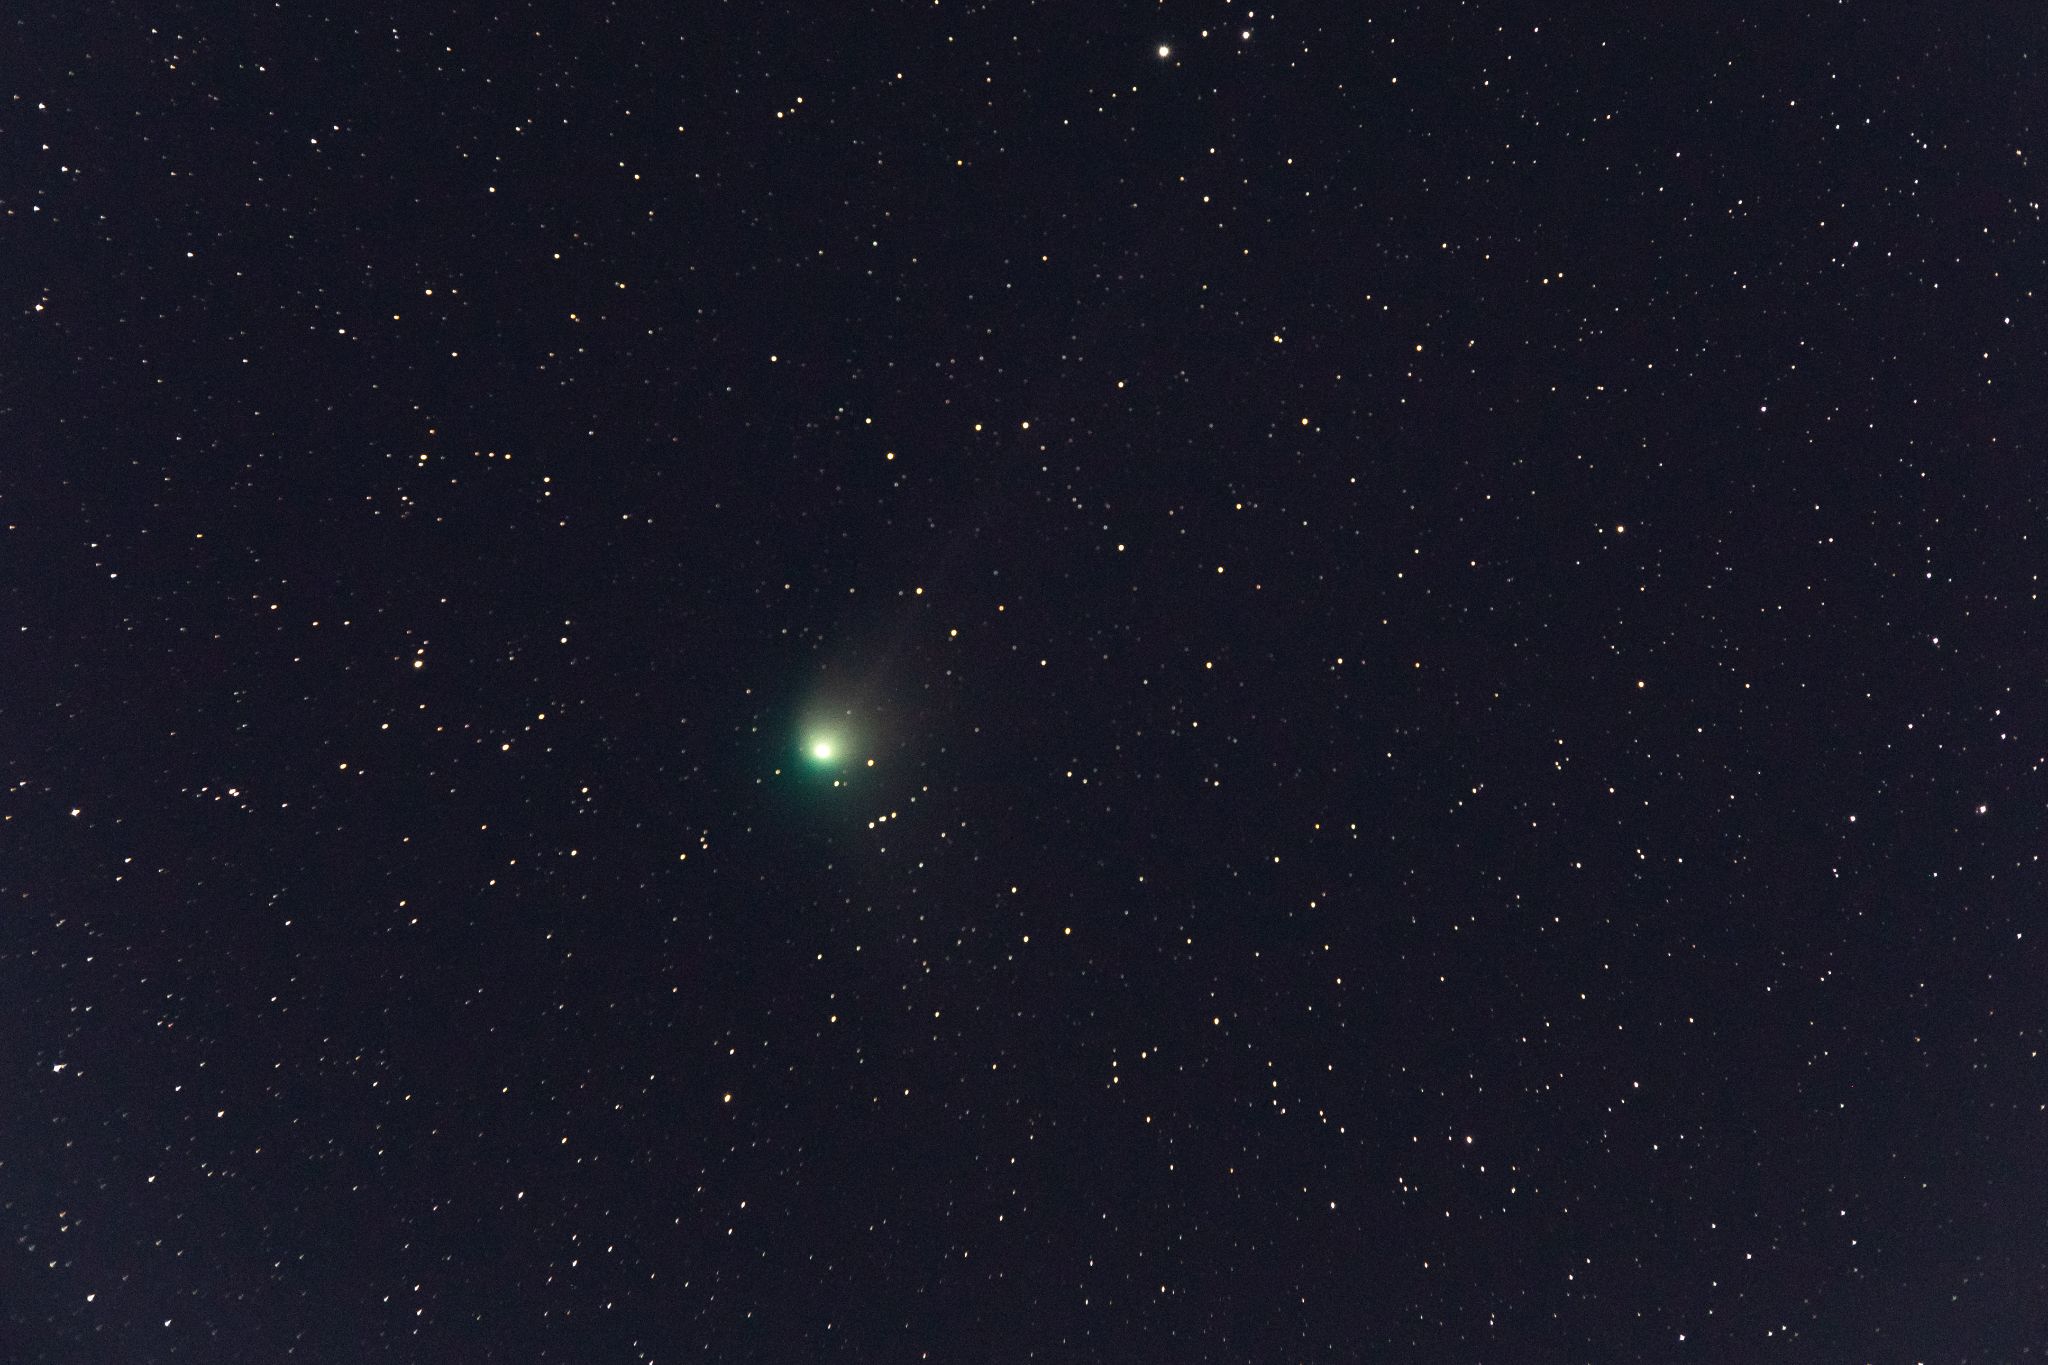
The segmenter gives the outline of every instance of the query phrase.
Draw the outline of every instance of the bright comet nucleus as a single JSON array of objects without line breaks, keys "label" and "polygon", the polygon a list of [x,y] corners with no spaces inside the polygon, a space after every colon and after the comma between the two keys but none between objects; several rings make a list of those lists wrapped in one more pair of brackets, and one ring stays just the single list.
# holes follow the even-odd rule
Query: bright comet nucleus
[{"label": "bright comet nucleus", "polygon": [[835,756],[835,747],[831,741],[822,739],[814,742],[811,747],[812,756],[821,761],[829,761]]}]

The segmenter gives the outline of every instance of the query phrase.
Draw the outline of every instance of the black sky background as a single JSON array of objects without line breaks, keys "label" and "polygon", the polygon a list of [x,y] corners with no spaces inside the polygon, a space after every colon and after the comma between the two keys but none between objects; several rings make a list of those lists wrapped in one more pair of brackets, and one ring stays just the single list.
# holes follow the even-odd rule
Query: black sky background
[{"label": "black sky background", "polygon": [[[2042,29],[2030,7],[1777,6],[1750,16],[1485,6],[942,4],[287,9],[226,4],[21,7],[0,50],[0,628],[0,1059],[0,1359],[28,1361],[2004,1361],[2048,1346],[2042,891]],[[806,761],[807,717],[847,707],[845,762]]]}]

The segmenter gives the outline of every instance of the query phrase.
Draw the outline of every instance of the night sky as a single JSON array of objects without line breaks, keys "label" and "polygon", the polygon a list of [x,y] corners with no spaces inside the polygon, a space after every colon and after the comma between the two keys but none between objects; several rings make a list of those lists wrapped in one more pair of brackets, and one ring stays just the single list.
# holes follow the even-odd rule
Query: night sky
[{"label": "night sky", "polygon": [[2010,1362],[2048,1354],[2048,933],[2040,918],[2048,695],[2043,25],[2033,6],[1769,5],[1753,17],[1466,4],[918,3],[301,6],[31,2],[0,23],[0,635],[0,1362],[253,1362]]}]

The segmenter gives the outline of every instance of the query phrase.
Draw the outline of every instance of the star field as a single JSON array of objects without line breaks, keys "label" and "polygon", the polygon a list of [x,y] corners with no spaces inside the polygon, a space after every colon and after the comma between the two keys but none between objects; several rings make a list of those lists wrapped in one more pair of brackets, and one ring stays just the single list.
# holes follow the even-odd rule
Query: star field
[{"label": "star field", "polygon": [[0,66],[0,280],[13,326],[0,386],[0,1057],[0,1362],[1966,1362],[2048,1355],[2048,954],[2043,951],[2044,642],[2043,33],[2019,11],[1796,4],[1750,15],[1183,1],[1086,5],[879,2],[847,5],[23,8]]}]

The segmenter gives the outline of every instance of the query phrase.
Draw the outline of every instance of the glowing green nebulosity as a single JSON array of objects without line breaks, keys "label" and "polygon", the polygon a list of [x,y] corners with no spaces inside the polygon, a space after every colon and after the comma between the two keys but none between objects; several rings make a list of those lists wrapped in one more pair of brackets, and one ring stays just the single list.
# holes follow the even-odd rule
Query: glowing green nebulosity
[{"label": "glowing green nebulosity", "polygon": [[843,704],[815,702],[800,708],[789,719],[789,729],[785,740],[787,761],[794,770],[807,773],[812,780],[838,787],[860,762],[864,745],[868,742],[865,729]]},{"label": "glowing green nebulosity", "polygon": [[843,736],[835,731],[822,729],[808,730],[802,739],[800,748],[805,759],[815,767],[828,768],[836,767],[844,761],[847,753],[847,745]]}]

